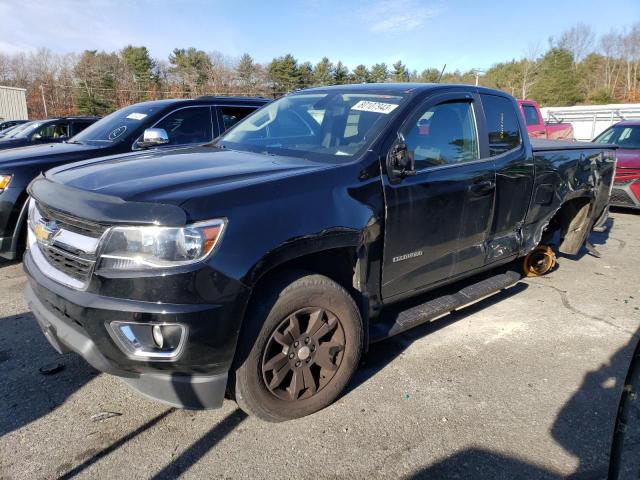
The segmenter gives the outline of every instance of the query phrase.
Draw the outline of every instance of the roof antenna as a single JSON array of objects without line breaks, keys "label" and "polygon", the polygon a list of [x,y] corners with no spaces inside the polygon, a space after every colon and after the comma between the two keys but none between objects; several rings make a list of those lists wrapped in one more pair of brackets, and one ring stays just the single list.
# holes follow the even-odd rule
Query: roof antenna
[{"label": "roof antenna", "polygon": [[437,81],[436,83],[440,83],[442,77],[446,68],[446,63],[445,63],[441,71]]}]

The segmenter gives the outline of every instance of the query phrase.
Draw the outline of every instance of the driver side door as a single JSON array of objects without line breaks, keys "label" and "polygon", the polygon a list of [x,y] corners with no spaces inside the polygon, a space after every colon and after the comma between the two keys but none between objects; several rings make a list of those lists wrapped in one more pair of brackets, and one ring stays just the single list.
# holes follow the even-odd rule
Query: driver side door
[{"label": "driver side door", "polygon": [[[400,128],[389,150],[384,188],[387,206],[382,282],[382,295],[384,299],[398,298],[439,284],[451,278],[484,266],[486,262],[486,245],[492,222],[495,197],[495,169],[484,142],[479,141],[485,134],[480,99],[475,93],[459,91],[433,96],[416,108]],[[389,157],[400,142],[415,165],[411,171],[399,176],[392,173]]]}]

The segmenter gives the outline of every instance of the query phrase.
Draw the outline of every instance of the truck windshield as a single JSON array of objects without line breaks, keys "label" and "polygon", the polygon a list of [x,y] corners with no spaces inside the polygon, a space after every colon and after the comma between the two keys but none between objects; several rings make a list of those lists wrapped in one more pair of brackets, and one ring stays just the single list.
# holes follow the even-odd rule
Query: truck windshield
[{"label": "truck windshield", "polygon": [[619,146],[620,149],[640,149],[640,125],[621,125],[610,127],[594,139],[593,142],[598,143],[614,144]]},{"label": "truck windshield", "polygon": [[116,111],[96,122],[72,138],[68,143],[79,143],[93,145],[107,145],[120,142],[132,132],[139,128],[145,119],[159,111],[163,107],[156,105],[152,105],[136,104]]},{"label": "truck windshield", "polygon": [[280,99],[259,110],[240,122],[224,135],[220,139],[216,144],[230,149],[254,151],[267,154],[334,159],[341,157],[353,157],[366,149],[384,126],[397,111],[398,107],[406,99],[406,95],[389,95],[334,90],[325,93],[315,92],[294,94]]}]

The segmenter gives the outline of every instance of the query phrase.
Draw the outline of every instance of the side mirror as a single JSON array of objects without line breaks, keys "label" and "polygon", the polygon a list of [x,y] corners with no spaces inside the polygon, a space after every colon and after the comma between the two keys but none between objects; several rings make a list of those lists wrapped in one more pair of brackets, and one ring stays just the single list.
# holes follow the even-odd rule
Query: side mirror
[{"label": "side mirror", "polygon": [[406,143],[400,142],[393,147],[390,153],[389,164],[390,162],[390,171],[395,177],[402,178],[416,174],[413,152],[408,151]]},{"label": "side mirror", "polygon": [[142,148],[146,148],[168,144],[169,142],[169,138],[167,133],[165,129],[159,128],[149,128],[144,131],[143,136],[143,140],[138,142],[137,145]]},{"label": "side mirror", "polygon": [[40,140],[42,139],[42,135],[38,133],[35,133],[34,135],[33,133],[32,140],[36,141],[34,140]]}]

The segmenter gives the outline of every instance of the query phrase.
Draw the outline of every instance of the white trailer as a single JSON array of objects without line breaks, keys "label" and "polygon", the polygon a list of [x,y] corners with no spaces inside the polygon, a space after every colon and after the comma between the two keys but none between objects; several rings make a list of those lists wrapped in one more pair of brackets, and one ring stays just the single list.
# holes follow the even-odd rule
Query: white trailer
[{"label": "white trailer", "polygon": [[589,141],[611,125],[623,120],[640,120],[640,104],[607,104],[605,105],[577,106],[569,107],[549,107],[541,108],[542,113],[546,121],[558,121],[571,123],[574,130],[575,139],[581,141]]}]

